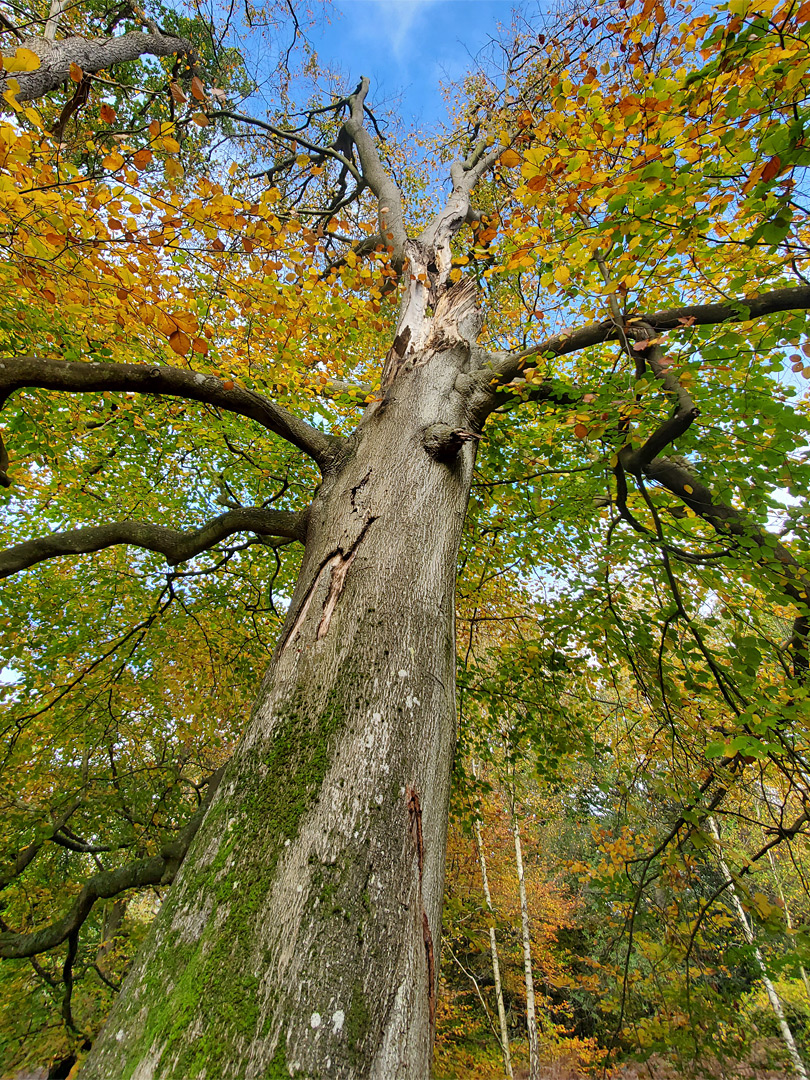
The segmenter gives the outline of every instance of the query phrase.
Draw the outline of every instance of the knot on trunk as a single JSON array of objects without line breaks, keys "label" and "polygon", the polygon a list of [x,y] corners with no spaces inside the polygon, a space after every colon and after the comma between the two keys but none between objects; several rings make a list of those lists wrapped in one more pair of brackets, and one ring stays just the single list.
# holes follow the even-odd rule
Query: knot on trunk
[{"label": "knot on trunk", "polygon": [[465,442],[472,440],[479,440],[481,436],[465,429],[452,428],[446,423],[438,422],[423,428],[422,437],[423,444],[427,453],[439,461],[447,463],[455,460]]}]

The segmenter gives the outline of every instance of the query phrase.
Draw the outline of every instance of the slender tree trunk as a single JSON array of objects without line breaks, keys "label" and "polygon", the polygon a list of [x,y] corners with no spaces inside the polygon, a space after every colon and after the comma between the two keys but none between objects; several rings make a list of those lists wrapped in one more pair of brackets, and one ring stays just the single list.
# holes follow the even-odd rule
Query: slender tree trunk
[{"label": "slender tree trunk", "polygon": [[451,766],[455,739],[454,587],[458,549],[472,475],[475,441],[456,436],[470,427],[469,404],[454,387],[470,360],[470,344],[455,331],[412,359],[378,404],[368,410],[342,461],[325,478],[311,509],[303,565],[274,659],[243,739],[109,1019],[82,1072],[83,1080],[219,1079],[285,1077],[419,1080],[428,1076],[437,992],[439,939]]},{"label": "slender tree trunk", "polygon": [[516,863],[521,905],[521,919],[525,982],[527,1005],[527,1023],[529,1047],[529,1080],[540,1080],[539,1046],[532,966],[531,937],[519,825],[513,801],[512,803],[512,827],[515,847]]},{"label": "slender tree trunk", "polygon": [[[768,847],[768,857],[772,876],[782,904],[788,929],[792,931],[793,927],[791,912],[781,882],[780,876],[778,872],[772,849]],[[810,982],[804,965],[800,963],[799,968],[807,997],[810,1001]],[[756,806],[757,820],[761,821],[759,805],[757,802]],[[767,842],[767,837],[764,829],[762,829],[763,840]]]},{"label": "slender tree trunk", "polygon": [[[776,1018],[782,1038],[793,1067],[794,1073],[803,1080],[807,1080],[807,1073],[784,1013],[782,1003],[773,984],[768,975],[762,954],[755,941],[753,930],[734,886],[732,883],[728,889],[734,909],[746,939],[750,945],[754,946],[754,954],[769,1001]],[[715,841],[721,870],[727,880],[732,881],[731,874],[723,856],[718,828],[714,817],[708,817],[708,824]]]},{"label": "slender tree trunk", "polygon": [[506,1076],[512,1080],[513,1073],[509,1040],[500,973],[500,969],[494,922],[494,913],[489,886],[485,857],[481,833],[481,822],[475,818],[474,826],[476,843],[481,871],[486,905],[490,918],[489,934],[492,963],[504,1066]]}]

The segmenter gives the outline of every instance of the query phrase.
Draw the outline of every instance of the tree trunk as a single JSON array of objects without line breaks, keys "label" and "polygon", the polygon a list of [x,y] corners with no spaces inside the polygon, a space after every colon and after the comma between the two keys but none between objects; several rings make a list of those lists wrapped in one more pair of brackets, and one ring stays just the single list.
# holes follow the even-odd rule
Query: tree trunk
[{"label": "tree trunk", "polygon": [[512,822],[521,907],[521,920],[525,983],[527,1004],[527,1025],[529,1049],[529,1080],[540,1080],[539,1047],[532,965],[531,944],[531,937],[519,825],[513,801],[512,802]]},{"label": "tree trunk", "polygon": [[480,820],[476,818],[474,822],[475,837],[476,841],[487,909],[490,917],[489,934],[494,983],[501,1038],[501,1043],[505,1073],[508,1080],[512,1080],[513,1074],[509,1039],[500,974],[500,969],[494,922],[494,913],[488,881],[485,856],[482,841]]},{"label": "tree trunk", "polygon": [[[802,1080],[808,1080],[806,1070],[785,1015],[781,1000],[768,974],[762,953],[757,945],[753,930],[750,924],[733,882],[727,888],[737,917],[747,942],[754,947],[755,960],[771,1006],[777,1021],[781,1036],[792,1065],[794,1073]],[[734,882],[722,851],[717,823],[713,817],[708,817],[709,829],[715,841],[719,862],[723,875],[728,881]]]},{"label": "tree trunk", "polygon": [[417,354],[365,416],[341,462],[327,474],[311,508],[303,565],[273,662],[247,729],[118,1001],[81,1074],[84,1080],[284,1077],[414,1079],[428,1076],[439,970],[438,955],[451,766],[455,739],[454,587],[457,555],[474,462],[468,406],[454,385],[470,361],[470,345],[456,334]]}]

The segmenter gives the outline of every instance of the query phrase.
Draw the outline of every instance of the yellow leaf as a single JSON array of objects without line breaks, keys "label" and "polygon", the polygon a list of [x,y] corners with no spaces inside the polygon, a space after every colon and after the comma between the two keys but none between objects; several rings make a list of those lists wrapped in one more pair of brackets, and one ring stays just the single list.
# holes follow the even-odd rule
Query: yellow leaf
[{"label": "yellow leaf", "polygon": [[197,125],[201,127],[208,126],[210,122],[207,117],[204,113],[197,113],[192,116],[193,122]]},{"label": "yellow leaf", "polygon": [[513,168],[521,164],[521,157],[511,148],[504,151],[500,156],[499,160],[502,165],[508,168]]},{"label": "yellow leaf", "polygon": [[19,47],[13,56],[3,56],[3,69],[9,72],[30,72],[36,70],[40,67],[40,58],[32,51],[24,47]]},{"label": "yellow leaf", "polygon": [[570,271],[565,265],[559,265],[554,272],[554,278],[562,285],[566,285],[570,279]]},{"label": "yellow leaf", "polygon": [[167,159],[164,166],[166,175],[173,178],[177,178],[182,177],[184,173],[183,166],[176,159]]},{"label": "yellow leaf", "polygon": [[122,155],[116,151],[114,151],[102,160],[104,167],[112,171],[115,171],[121,168],[124,163],[124,159]]}]

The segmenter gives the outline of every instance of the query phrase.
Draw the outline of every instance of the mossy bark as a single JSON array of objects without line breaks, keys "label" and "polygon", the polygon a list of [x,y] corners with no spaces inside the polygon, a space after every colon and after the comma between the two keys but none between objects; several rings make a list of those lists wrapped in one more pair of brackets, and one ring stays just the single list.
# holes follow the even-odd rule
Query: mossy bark
[{"label": "mossy bark", "polygon": [[339,466],[325,478],[311,510],[304,563],[276,654],[241,744],[108,1022],[82,1073],[83,1080],[291,1077],[418,1079],[428,1075],[436,994],[448,800],[455,731],[453,610],[457,553],[472,474],[475,440],[456,439],[446,453],[436,454],[429,432],[470,428],[469,403],[455,387],[471,350],[462,342],[423,357],[396,380],[383,401],[369,409]]}]

